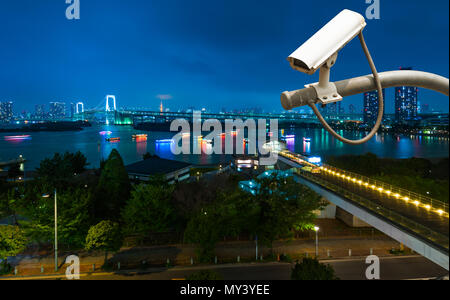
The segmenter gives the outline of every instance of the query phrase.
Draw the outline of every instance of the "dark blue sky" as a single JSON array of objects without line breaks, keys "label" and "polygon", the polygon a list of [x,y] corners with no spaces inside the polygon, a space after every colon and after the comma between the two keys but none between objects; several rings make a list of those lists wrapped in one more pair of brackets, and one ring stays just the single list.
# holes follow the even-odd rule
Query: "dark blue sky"
[{"label": "dark blue sky", "polygon": [[[279,96],[282,91],[301,88],[304,84],[318,81],[318,75],[310,76],[292,70],[285,58],[316,31],[343,9],[347,8],[364,14],[367,7],[365,0],[315,1],[279,0],[81,0],[81,20],[70,21],[65,18],[65,0],[0,0],[0,101],[13,100],[17,111],[25,109],[33,112],[36,103],[84,101],[88,107],[98,106],[106,94],[116,94],[119,106],[141,106],[157,109],[159,105],[158,94],[169,94],[174,97],[165,104],[173,110],[192,106],[212,109],[260,106],[267,111],[280,110]],[[380,72],[395,69],[401,66],[412,66],[417,69],[449,77],[449,0],[381,0],[381,20],[369,20],[365,32],[366,40]],[[342,51],[332,74],[333,81],[368,74],[370,70],[358,41],[356,39]],[[421,89],[420,100],[436,109],[449,111],[448,97]],[[351,102],[361,108],[363,96],[355,96],[344,100],[345,109]],[[393,90],[387,90],[387,111],[393,111]]]}]

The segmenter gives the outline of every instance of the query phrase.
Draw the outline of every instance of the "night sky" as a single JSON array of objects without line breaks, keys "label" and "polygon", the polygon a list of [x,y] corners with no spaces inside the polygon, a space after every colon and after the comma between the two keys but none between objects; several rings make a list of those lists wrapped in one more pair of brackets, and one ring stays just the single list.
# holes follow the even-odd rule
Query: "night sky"
[{"label": "night sky", "polygon": [[[159,109],[158,94],[172,95],[165,105],[173,110],[205,107],[211,110],[260,107],[266,111],[282,111],[279,98],[281,92],[301,88],[305,84],[318,81],[318,74],[310,76],[292,70],[286,60],[287,56],[343,9],[347,8],[364,14],[368,5],[364,0],[316,1],[278,0],[81,0],[81,20],[69,20],[65,19],[66,0],[0,0],[0,101],[15,101],[15,112],[26,110],[33,112],[35,104],[47,104],[51,101],[72,102],[83,101],[89,108],[101,104],[106,94],[116,94],[119,106]],[[364,33],[379,72],[407,66],[449,77],[449,0],[381,0],[381,20],[369,20]],[[332,72],[332,80],[338,80],[371,73],[359,43],[356,39],[341,52],[337,63]],[[435,109],[449,112],[448,97],[421,89],[419,100]],[[362,108],[362,95],[344,99],[346,112],[350,103]],[[393,88],[387,91],[387,112],[393,112]]]}]

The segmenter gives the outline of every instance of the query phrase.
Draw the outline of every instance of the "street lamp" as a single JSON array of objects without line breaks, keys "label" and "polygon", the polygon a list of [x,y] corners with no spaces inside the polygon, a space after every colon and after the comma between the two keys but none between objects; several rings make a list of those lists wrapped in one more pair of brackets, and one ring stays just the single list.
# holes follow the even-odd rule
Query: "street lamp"
[{"label": "street lamp", "polygon": [[318,240],[318,233],[320,229],[317,225],[316,227],[315,225],[314,230],[316,234],[315,250],[315,255],[317,259],[319,255]]},{"label": "street lamp", "polygon": [[[57,192],[55,188],[54,193],[54,238],[54,264],[55,272],[59,271],[58,270],[58,249],[57,230]],[[50,198],[50,194],[45,194],[41,196],[44,198]]]}]

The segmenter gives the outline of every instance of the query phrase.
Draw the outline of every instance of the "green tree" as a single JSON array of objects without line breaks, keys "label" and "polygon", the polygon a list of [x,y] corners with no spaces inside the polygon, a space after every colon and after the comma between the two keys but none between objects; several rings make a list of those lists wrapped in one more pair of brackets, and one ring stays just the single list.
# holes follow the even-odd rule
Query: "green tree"
[{"label": "green tree", "polygon": [[71,168],[74,174],[80,174],[86,171],[86,167],[90,164],[88,164],[86,156],[85,156],[79,151],[75,152],[77,153],[66,153],[64,159],[68,159],[69,160],[71,164]]},{"label": "green tree", "polygon": [[[58,212],[58,239],[60,244],[69,248],[83,248],[86,235],[92,222],[91,212],[92,208],[91,196],[88,191],[81,189],[72,189],[57,194]],[[25,228],[30,237],[34,240],[44,242],[53,240],[54,230],[54,199],[53,194],[49,197],[43,197],[38,192],[35,197],[28,202],[26,214],[31,220],[28,222],[23,222]]]},{"label": "green tree", "polygon": [[0,219],[6,217],[12,217],[12,225],[18,225],[17,217],[22,206],[24,201],[21,197],[21,192],[23,192],[23,187],[16,187],[16,188],[8,190],[6,194],[2,196],[0,194]]},{"label": "green tree", "polygon": [[99,181],[94,193],[95,205],[95,216],[97,220],[106,219],[118,221],[121,215],[121,211],[124,207],[128,198],[130,197],[131,185],[129,178],[122,159],[119,153],[116,149],[113,149],[102,169]]},{"label": "green tree", "polygon": [[25,250],[27,243],[27,239],[22,229],[17,226],[0,226],[0,259],[3,260],[2,267],[3,271],[7,271],[9,269],[8,267],[7,258],[11,256],[15,256],[19,254]]},{"label": "green tree", "polygon": [[145,236],[152,232],[166,232],[173,228],[176,218],[176,216],[173,205],[171,201],[172,198],[173,188],[163,184],[158,185],[150,184],[141,184],[136,187],[127,203],[122,214],[123,220],[126,225],[125,233],[130,234],[137,234],[141,236]]},{"label": "green tree", "polygon": [[67,152],[62,155],[59,153],[55,153],[53,157],[44,159],[40,162],[40,166],[36,169],[37,175],[37,179],[47,183],[54,187],[59,187],[63,188],[67,185],[65,184],[76,175],[81,173],[85,171],[88,164],[87,158],[79,151],[74,154]]},{"label": "green tree", "polygon": [[308,258],[304,258],[300,264],[298,261],[292,270],[291,275],[291,280],[338,280],[338,278],[336,277],[334,269],[329,265],[322,264],[316,259]]},{"label": "green tree", "polygon": [[90,228],[86,237],[86,244],[85,249],[89,251],[92,250],[98,250],[105,251],[105,266],[107,263],[108,252],[114,252],[119,251],[121,247],[123,242],[123,237],[120,229],[119,224],[111,221],[102,221],[96,225],[95,225]]},{"label": "green tree", "polygon": [[279,174],[273,174],[272,176],[257,180],[256,189],[254,196],[254,200],[257,205],[257,209],[254,226],[254,232],[262,243],[271,248],[274,241],[278,238],[292,237],[292,230],[303,230],[312,228],[316,217],[314,211],[321,210],[325,205],[318,194],[307,187],[298,183],[291,177],[285,177]]},{"label": "green tree", "polygon": [[217,210],[211,205],[208,209],[202,210],[191,217],[187,225],[185,232],[185,239],[189,242],[197,244],[196,253],[200,262],[209,263],[213,260],[216,243],[220,240],[222,231],[220,227],[219,214]]},{"label": "green tree", "polygon": [[215,249],[217,243],[223,236],[236,236],[243,232],[248,232],[248,228],[254,227],[255,220],[255,208],[248,194],[244,193],[239,190],[227,191],[218,192],[215,202],[204,207],[192,215],[188,222],[185,232],[185,239],[189,242],[197,244],[196,250],[198,259],[202,262],[211,262],[214,257]]}]

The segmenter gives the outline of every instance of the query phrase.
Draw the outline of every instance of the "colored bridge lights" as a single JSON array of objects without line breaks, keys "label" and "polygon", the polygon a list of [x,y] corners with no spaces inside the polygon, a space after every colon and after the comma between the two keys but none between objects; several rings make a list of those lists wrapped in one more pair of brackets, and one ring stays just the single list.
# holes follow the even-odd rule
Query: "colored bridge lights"
[{"label": "colored bridge lights", "polygon": [[399,193],[395,193],[382,187],[377,186],[350,176],[342,174],[333,170],[329,169],[325,167],[321,167],[320,169],[325,172],[329,174],[338,178],[352,182],[368,189],[371,189],[380,193],[381,194],[385,194],[390,197],[393,197],[400,200],[400,199],[408,203],[410,203],[418,207],[421,207],[429,211],[432,211],[438,214],[438,215],[448,217],[448,213],[441,209],[433,209],[432,205],[428,204],[424,204],[417,200],[412,201],[409,197],[400,195]]}]

